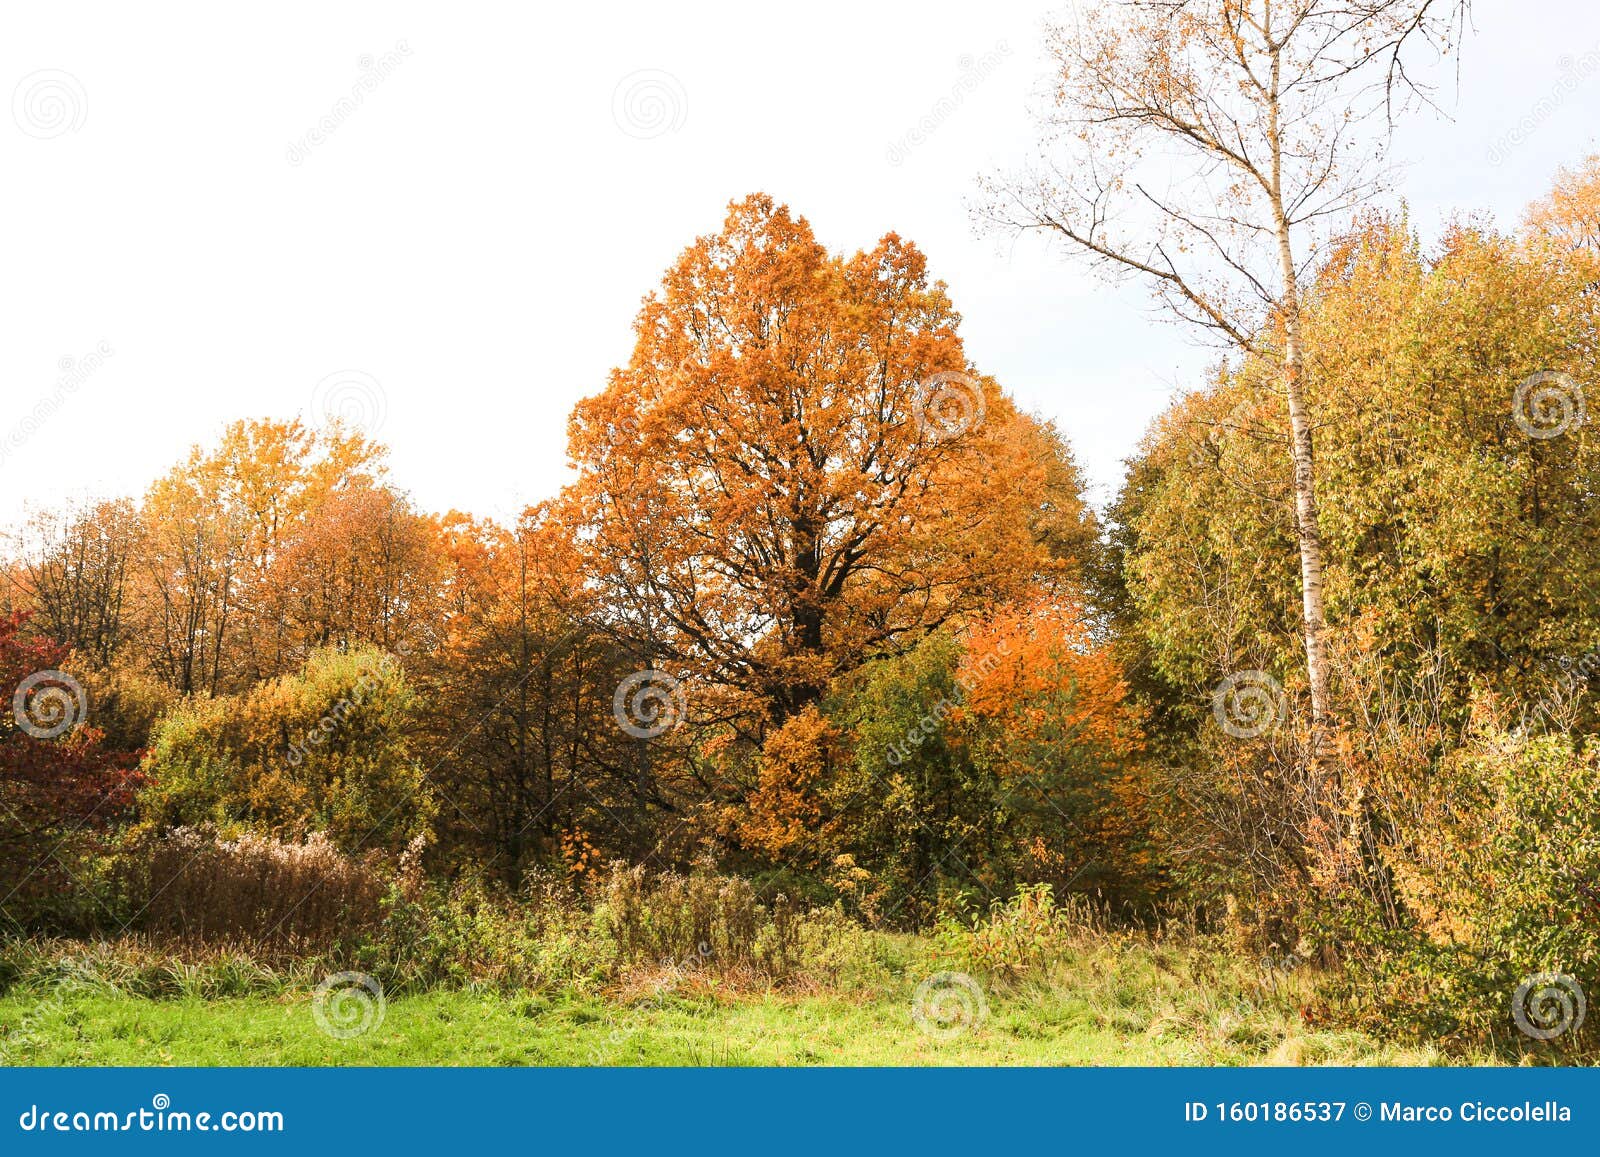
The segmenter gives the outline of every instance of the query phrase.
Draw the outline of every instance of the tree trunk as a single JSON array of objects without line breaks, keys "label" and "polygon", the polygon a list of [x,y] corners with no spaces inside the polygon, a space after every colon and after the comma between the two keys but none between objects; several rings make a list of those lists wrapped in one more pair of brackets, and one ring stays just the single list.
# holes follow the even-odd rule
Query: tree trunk
[{"label": "tree trunk", "polygon": [[1303,636],[1312,712],[1308,769],[1313,791],[1337,779],[1337,770],[1327,766],[1332,748],[1324,615],[1323,549],[1316,502],[1312,426],[1304,396],[1304,370],[1298,277],[1291,236],[1291,227],[1282,194],[1282,148],[1280,110],[1281,51],[1273,53],[1272,98],[1269,106],[1271,151],[1271,201],[1282,281],[1281,318],[1284,326],[1283,385],[1291,426],[1291,454],[1302,584]]},{"label": "tree trunk", "polygon": [[1290,418],[1294,489],[1302,583],[1303,635],[1312,712],[1310,765],[1317,781],[1327,778],[1326,760],[1330,752],[1331,709],[1329,704],[1324,612],[1323,547],[1318,521],[1311,422],[1304,399],[1303,378],[1303,356],[1298,331],[1298,317],[1290,315],[1284,353],[1283,384]]}]

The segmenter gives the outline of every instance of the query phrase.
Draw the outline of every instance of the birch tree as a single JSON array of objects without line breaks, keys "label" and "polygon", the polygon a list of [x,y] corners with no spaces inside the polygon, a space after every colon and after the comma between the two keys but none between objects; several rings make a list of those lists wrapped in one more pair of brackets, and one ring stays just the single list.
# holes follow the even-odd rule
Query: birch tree
[{"label": "birch tree", "polygon": [[1452,53],[1465,28],[1467,0],[1104,0],[1081,9],[1051,30],[1049,45],[1055,67],[1053,101],[1043,126],[1043,159],[1025,173],[988,183],[983,215],[999,229],[1050,233],[1111,277],[1144,280],[1166,310],[1235,352],[1276,364],[1288,413],[1302,592],[1303,639],[1311,705],[1310,765],[1313,781],[1326,777],[1332,724],[1313,442],[1314,419],[1305,400],[1306,357],[1300,317],[1303,284],[1330,237],[1349,224],[1353,211],[1387,187],[1389,135],[1398,114],[1433,97],[1417,70]]}]

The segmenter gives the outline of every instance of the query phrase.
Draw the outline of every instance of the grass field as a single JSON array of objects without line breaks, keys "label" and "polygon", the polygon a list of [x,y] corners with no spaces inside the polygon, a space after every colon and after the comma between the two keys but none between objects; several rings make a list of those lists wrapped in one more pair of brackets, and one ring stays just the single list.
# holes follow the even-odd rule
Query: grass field
[{"label": "grass field", "polygon": [[1139,1032],[1101,1026],[1082,1002],[1067,1000],[1000,1005],[983,1025],[942,1040],[920,1031],[903,1005],[820,997],[743,999],[731,1002],[671,999],[638,1009],[596,1001],[559,1001],[458,992],[425,994],[390,1002],[380,1026],[352,1039],[334,1039],[317,1030],[308,998],[152,999],[98,995],[68,1000],[37,1014],[25,1001],[0,1003],[0,1018],[10,1027],[30,1017],[27,1048],[12,1050],[11,1063],[62,1065],[961,1065],[1152,1065],[1272,1063],[1417,1064],[1441,1063],[1433,1053],[1389,1049],[1352,1033],[1311,1033],[1274,1040],[1254,1040],[1224,1024],[1211,1034],[1154,1024]]},{"label": "grass field", "polygon": [[310,984],[284,981],[275,990],[219,996],[214,983],[192,973],[153,989],[116,976],[61,985],[15,984],[0,1000],[0,1057],[8,1064],[85,1065],[1091,1065],[1436,1064],[1476,1060],[1383,1043],[1358,1033],[1308,1030],[1296,1010],[1305,993],[1303,981],[1277,978],[1264,987],[1259,972],[1193,949],[1173,951],[1110,941],[1073,954],[1046,976],[1010,984],[984,981],[983,1009],[931,1030],[913,1015],[918,968],[845,991],[738,990],[713,977],[644,977],[595,993],[439,989],[388,997],[380,1022],[345,1040],[319,1029]]}]

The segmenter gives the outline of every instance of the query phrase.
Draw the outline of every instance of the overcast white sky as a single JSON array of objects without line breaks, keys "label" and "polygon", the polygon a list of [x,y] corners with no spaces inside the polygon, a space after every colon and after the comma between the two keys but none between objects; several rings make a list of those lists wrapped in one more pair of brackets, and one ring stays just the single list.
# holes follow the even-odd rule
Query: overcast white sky
[{"label": "overcast white sky", "polygon": [[[254,10],[214,4],[9,3],[0,10],[0,88],[13,102],[0,119],[5,211],[0,221],[0,527],[31,503],[142,491],[150,480],[233,417],[315,415],[335,374],[392,451],[394,478],[424,506],[508,517],[565,481],[565,416],[628,355],[635,308],[682,246],[719,225],[727,200],[766,190],[808,217],[830,248],[855,250],[893,228],[922,246],[964,315],[969,356],[1028,406],[1060,420],[1104,499],[1147,423],[1177,388],[1192,388],[1211,356],[1157,321],[1138,290],[1111,291],[1032,243],[1012,247],[974,234],[966,208],[977,174],[1021,160],[1033,141],[1028,112],[1043,73],[1040,27],[1053,6],[1012,0],[971,3],[618,3],[590,6],[282,2]],[[1402,190],[1426,233],[1455,209],[1485,211],[1509,225],[1559,166],[1595,149],[1598,112],[1600,8],[1593,0],[1476,0],[1476,34],[1465,47],[1461,91],[1443,93],[1454,122],[1415,118],[1401,132]],[[919,145],[906,136],[952,90],[960,105]],[[94,372],[59,380],[104,342],[112,352]],[[1528,116],[1537,122],[1519,146],[1505,136]],[[318,143],[306,138],[330,114],[339,124]],[[347,116],[333,110],[356,89],[361,101]],[[1540,99],[1560,92],[1553,113],[1535,116]]]}]

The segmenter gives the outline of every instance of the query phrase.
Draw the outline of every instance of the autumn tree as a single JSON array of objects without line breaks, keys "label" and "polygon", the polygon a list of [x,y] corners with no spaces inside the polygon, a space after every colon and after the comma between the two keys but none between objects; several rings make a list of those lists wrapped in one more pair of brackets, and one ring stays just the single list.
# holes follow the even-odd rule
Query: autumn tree
[{"label": "autumn tree", "polygon": [[1550,193],[1531,206],[1526,215],[1525,223],[1530,233],[1572,249],[1585,250],[1592,256],[1600,260],[1600,155],[1591,155],[1576,167],[1562,169],[1558,174]]},{"label": "autumn tree", "polygon": [[78,884],[86,872],[80,861],[94,850],[104,834],[126,819],[137,784],[136,756],[107,749],[92,722],[90,702],[81,684],[63,668],[69,651],[58,642],[23,633],[23,615],[0,616],[0,688],[6,708],[0,712],[0,916],[7,924],[91,920],[104,915],[92,909],[95,902]]},{"label": "autumn tree", "polygon": [[1054,30],[1055,104],[1046,126],[1047,163],[1027,175],[994,185],[986,216],[1004,229],[1045,231],[1111,275],[1141,278],[1174,316],[1244,355],[1271,356],[1288,414],[1305,663],[1312,712],[1311,757],[1313,780],[1326,774],[1331,710],[1325,631],[1324,549],[1314,469],[1313,433],[1317,420],[1306,399],[1306,348],[1300,309],[1306,272],[1316,261],[1329,226],[1341,228],[1353,209],[1384,186],[1384,131],[1408,98],[1425,94],[1413,79],[1414,49],[1450,50],[1465,8],[1455,0],[1120,0],[1085,8]]},{"label": "autumn tree", "polygon": [[1089,617],[1073,597],[1040,589],[1017,603],[995,606],[934,632],[903,654],[873,660],[838,681],[827,696],[771,731],[761,752],[760,777],[736,832],[743,843],[789,872],[808,872],[873,922],[917,926],[935,918],[942,900],[961,893],[983,904],[1019,885],[1041,883],[1134,903],[1148,902],[1155,873],[1150,780],[1142,756],[1141,711],[1131,703],[1117,658],[1093,634]]},{"label": "autumn tree", "polygon": [[1145,759],[1142,711],[1129,698],[1127,681],[1114,650],[1095,638],[1086,609],[1072,595],[1040,595],[1021,603],[997,608],[977,620],[966,636],[957,681],[962,690],[962,719],[970,735],[974,762],[994,777],[1012,870],[1026,883],[1048,882],[1063,892],[1074,889],[1124,901],[1148,901],[1154,869],[1152,784]]},{"label": "autumn tree", "polygon": [[[1592,727],[1595,611],[1589,561],[1595,556],[1600,458],[1584,409],[1583,386],[1599,373],[1600,305],[1592,291],[1593,262],[1579,250],[1537,243],[1536,231],[1517,236],[1457,225],[1429,252],[1403,218],[1372,215],[1336,242],[1307,284],[1301,313],[1311,362],[1307,396],[1330,430],[1319,446],[1331,651],[1342,660],[1336,699],[1346,724],[1342,754],[1351,790],[1364,791],[1368,808],[1391,816],[1424,796],[1441,755],[1463,743],[1480,695],[1517,705],[1519,727],[1534,731]],[[1213,693],[1216,669],[1259,669],[1295,690],[1299,624],[1293,614],[1292,473],[1280,450],[1290,426],[1275,385],[1276,362],[1271,355],[1246,359],[1168,409],[1143,444],[1111,516],[1125,577],[1117,613],[1122,636],[1148,665],[1143,689],[1178,742],[1203,745],[1170,758],[1171,790],[1206,824],[1181,837],[1194,854],[1269,877],[1268,865],[1287,865],[1308,883],[1306,818],[1282,790],[1293,695],[1276,701],[1267,684],[1254,717],[1235,717]]]},{"label": "autumn tree", "polygon": [[197,452],[186,468],[177,468],[155,483],[145,497],[141,512],[148,532],[140,559],[138,612],[145,660],[158,677],[180,694],[219,691],[230,685],[229,674],[236,656],[229,648],[237,615],[238,585],[245,552],[246,530],[238,510],[218,503],[211,473]]},{"label": "autumn tree", "polygon": [[611,706],[618,683],[634,669],[599,624],[594,603],[583,589],[577,549],[568,530],[546,510],[535,508],[512,531],[458,517],[449,520],[447,554],[454,560],[449,629],[438,650],[418,659],[429,698],[422,722],[449,805],[438,822],[447,855],[470,854],[514,886],[530,868],[555,865],[578,842],[608,856],[641,857],[651,850],[654,824],[673,809],[671,789],[660,781],[660,766],[616,725]]},{"label": "autumn tree", "polygon": [[261,580],[254,606],[260,616],[276,628],[276,653],[294,662],[318,647],[368,645],[408,651],[431,645],[437,628],[442,575],[437,530],[432,520],[415,510],[406,498],[387,487],[358,483],[330,492],[313,504],[285,537]]},{"label": "autumn tree", "polygon": [[[330,613],[318,615],[305,605],[315,596],[283,578],[284,558],[292,547],[320,543],[348,532],[365,539],[367,526],[329,513],[350,492],[368,493],[378,487],[384,472],[382,448],[336,425],[316,431],[298,421],[255,420],[231,423],[217,446],[202,455],[194,454],[185,473],[220,510],[228,512],[240,536],[235,625],[246,678],[257,679],[285,673],[302,663],[310,649],[331,642]],[[367,522],[383,520],[390,504],[379,498]],[[392,645],[392,638],[375,638],[380,647]],[[349,565],[371,567],[372,558]]]},{"label": "autumn tree", "polygon": [[[1034,525],[1050,507],[1037,428],[966,361],[953,304],[916,247],[893,234],[851,258],[827,254],[807,222],[762,194],[733,203],[722,231],[697,240],[670,269],[637,318],[635,353],[602,393],[579,404],[571,422],[570,453],[583,474],[571,493],[591,577],[617,628],[644,664],[671,666],[708,688],[735,690],[780,723],[819,698],[831,678],[876,654],[893,653],[966,608],[1002,594],[1049,564]],[[1062,507],[1061,535],[1077,512]]]},{"label": "autumn tree", "polygon": [[[1410,676],[1432,651],[1449,659],[1448,715],[1461,724],[1472,684],[1534,698],[1543,658],[1585,654],[1597,629],[1585,562],[1595,551],[1593,501],[1600,463],[1581,411],[1581,383],[1593,379],[1600,321],[1581,254],[1559,263],[1513,237],[1469,227],[1453,228],[1430,256],[1403,219],[1374,217],[1338,243],[1308,289],[1303,313],[1319,376],[1309,394],[1339,437],[1324,439],[1321,472],[1331,504],[1323,522],[1329,553],[1328,594],[1341,622],[1330,634],[1342,648],[1359,635]],[[1294,579],[1283,548],[1294,532],[1281,501],[1293,480],[1275,453],[1287,431],[1286,417],[1263,378],[1272,368],[1247,362],[1203,391],[1179,401],[1158,422],[1137,461],[1141,488],[1127,491],[1122,509],[1131,602],[1161,670],[1209,711],[1203,692],[1216,663],[1228,661],[1283,670],[1285,649],[1296,629],[1280,599]],[[1548,373],[1552,404],[1567,381],[1566,414],[1552,405],[1547,426],[1529,383]]]},{"label": "autumn tree", "polygon": [[[193,447],[187,459],[150,487],[141,508],[144,531],[135,587],[148,666],[175,690],[217,692],[292,670],[338,627],[323,616],[306,627],[302,592],[284,588],[281,563],[292,543],[305,544],[311,518],[341,494],[376,487],[382,472],[382,449],[339,427],[311,431],[297,421],[239,421],[230,425],[214,448]],[[374,502],[379,519],[386,503]],[[349,565],[369,567],[370,558]],[[362,614],[383,616],[368,606]]]},{"label": "autumn tree", "polygon": [[23,529],[18,571],[34,614],[30,628],[64,644],[86,660],[102,668],[111,666],[132,633],[128,601],[134,575],[130,573],[140,551],[141,527],[134,504],[126,499],[96,503],[76,512],[39,511],[29,518]]}]

